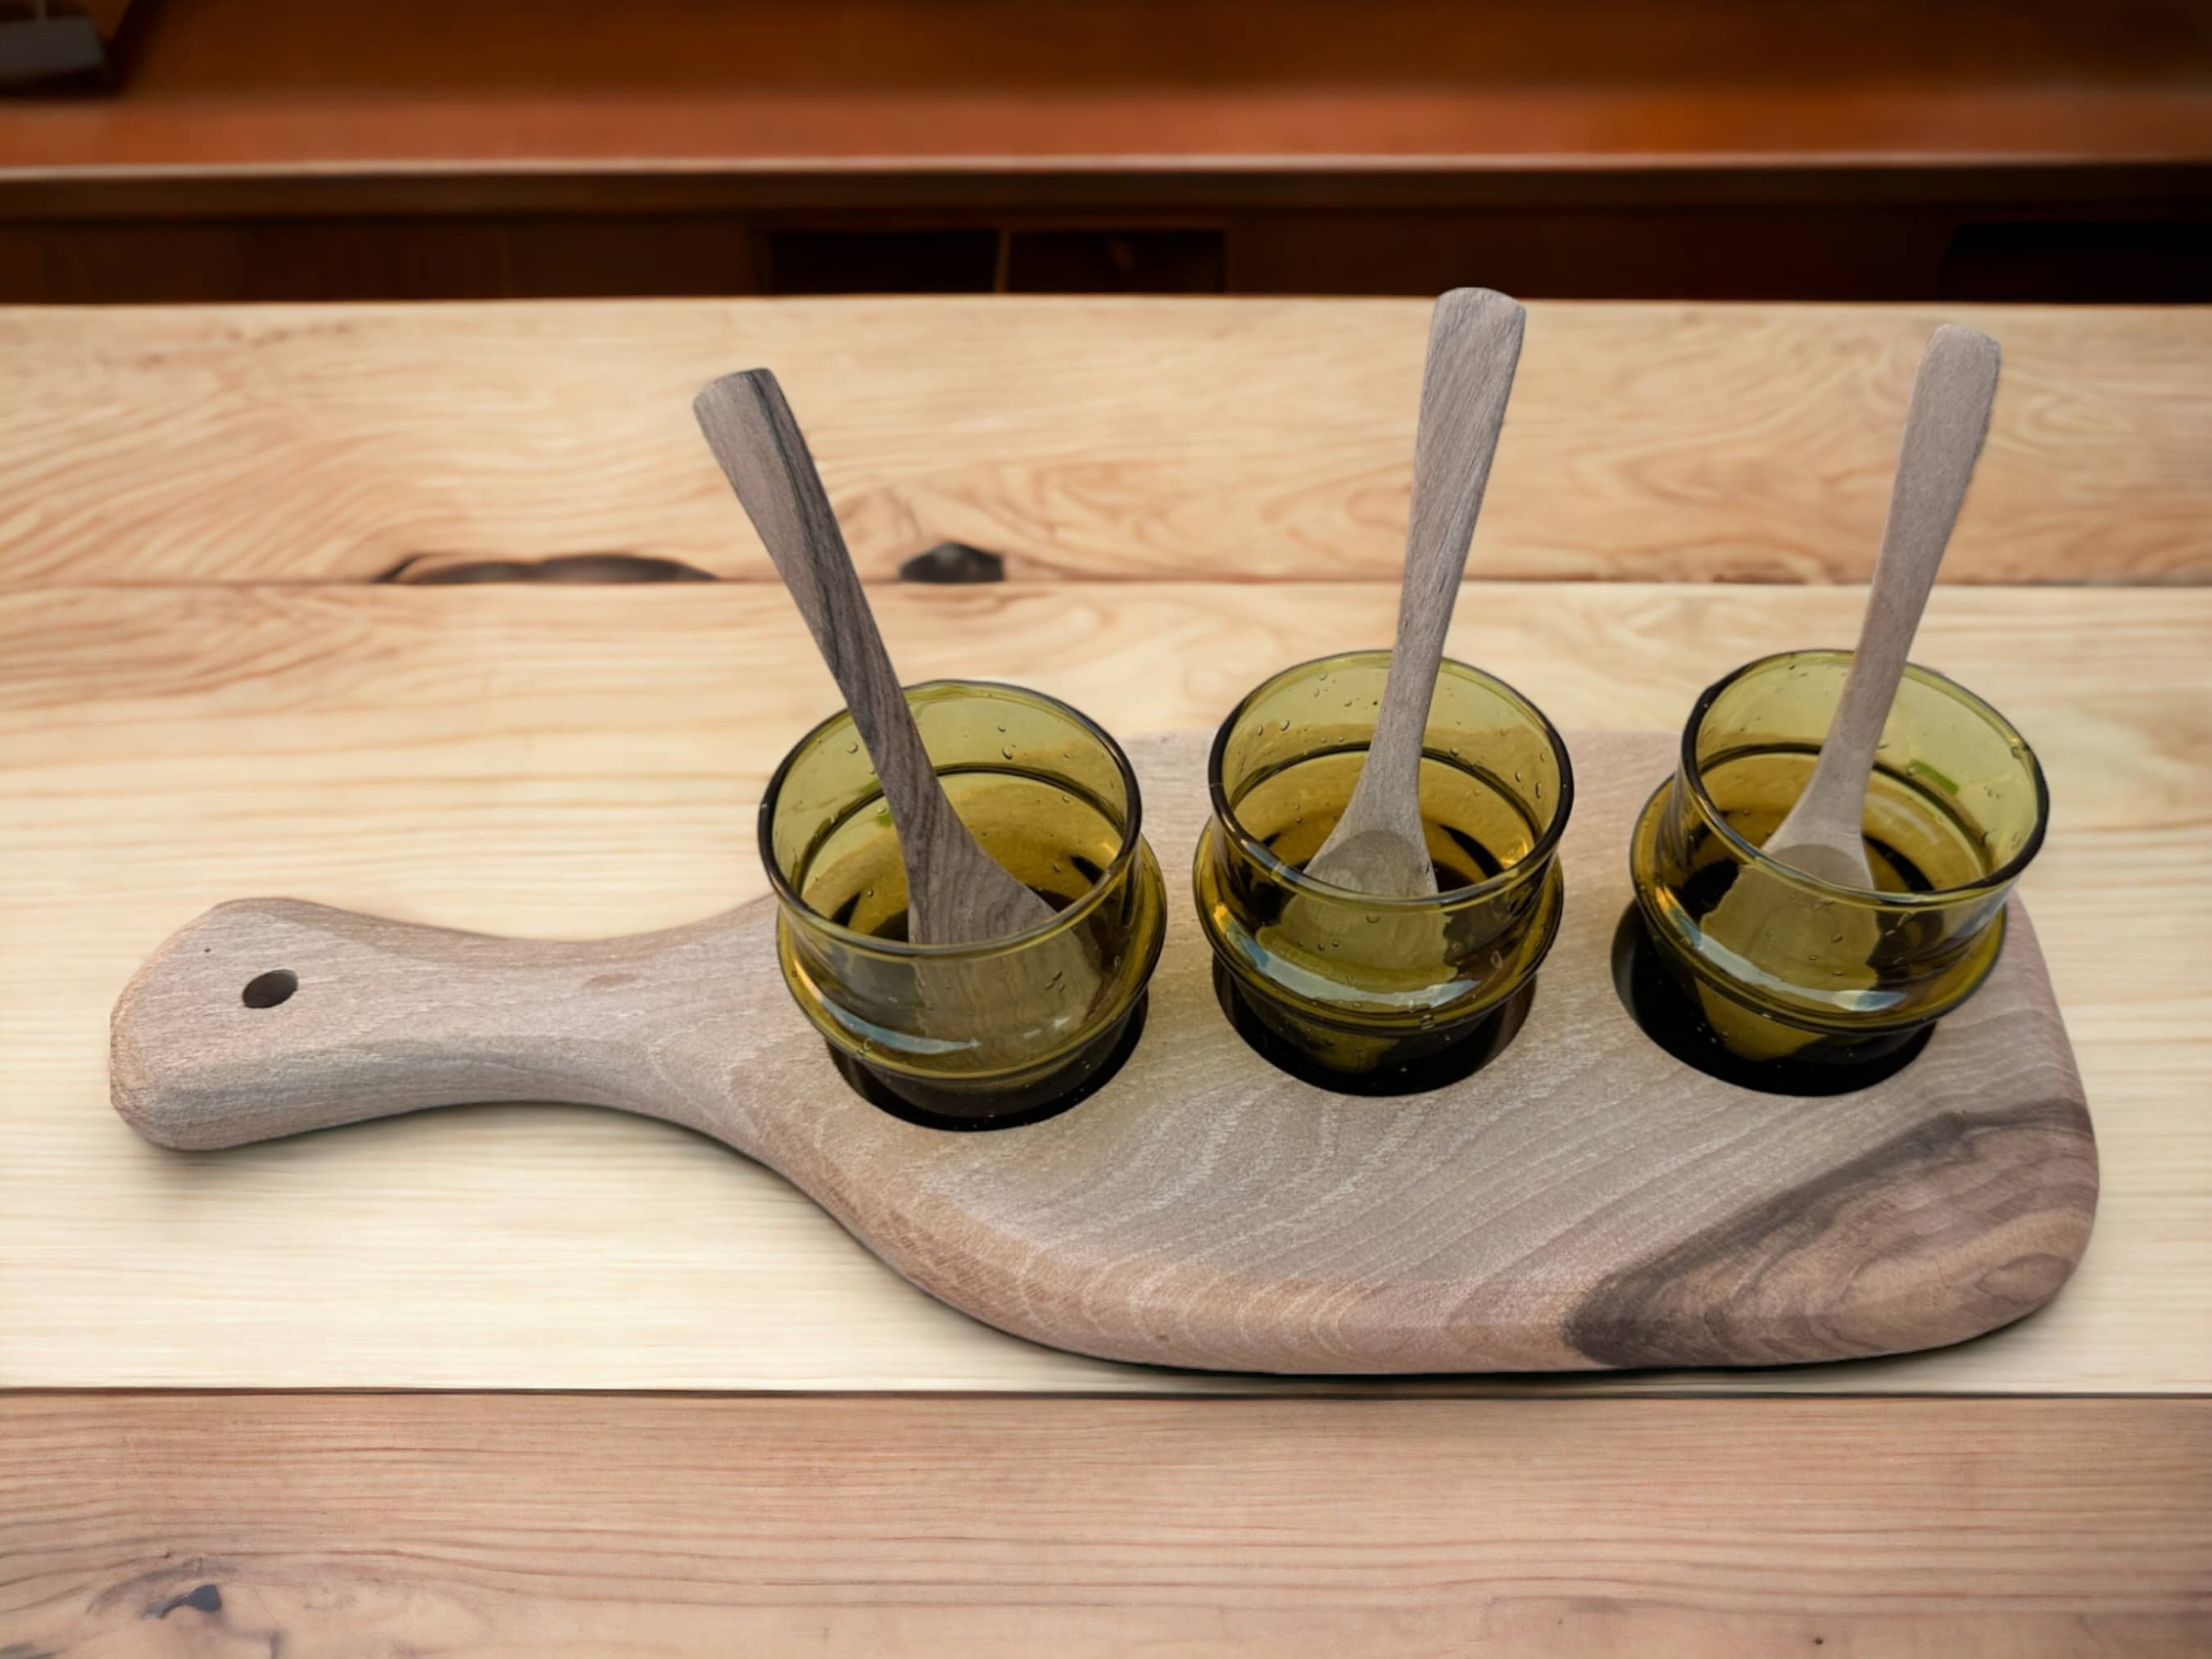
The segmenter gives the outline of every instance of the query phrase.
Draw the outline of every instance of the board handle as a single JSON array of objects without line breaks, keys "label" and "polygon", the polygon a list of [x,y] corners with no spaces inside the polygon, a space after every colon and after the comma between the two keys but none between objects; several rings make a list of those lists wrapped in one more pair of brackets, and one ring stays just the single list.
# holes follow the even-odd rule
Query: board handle
[{"label": "board handle", "polygon": [[503,1100],[568,1102],[641,1109],[635,1091],[653,1072],[653,988],[669,983],[665,957],[696,930],[583,943],[511,939],[425,927],[285,899],[252,899],[217,906],[169,939],[131,981],[115,1005],[111,1026],[111,1096],[117,1111],[149,1141],[185,1151],[221,1148],[439,1105]]}]

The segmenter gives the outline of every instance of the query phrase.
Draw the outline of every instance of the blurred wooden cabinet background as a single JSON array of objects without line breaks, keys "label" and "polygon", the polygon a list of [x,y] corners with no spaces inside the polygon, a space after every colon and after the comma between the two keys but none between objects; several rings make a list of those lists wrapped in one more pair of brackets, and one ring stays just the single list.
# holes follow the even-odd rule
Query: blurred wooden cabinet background
[{"label": "blurred wooden cabinet background", "polygon": [[[1730,0],[386,0],[349,7],[234,0],[115,0],[94,9],[113,50],[110,74],[0,90],[0,302],[866,292],[1419,293],[1475,281],[1535,297],[2212,301],[2212,7],[2197,0],[1837,0],[1813,8]],[[0,0],[0,39],[47,7]]]}]

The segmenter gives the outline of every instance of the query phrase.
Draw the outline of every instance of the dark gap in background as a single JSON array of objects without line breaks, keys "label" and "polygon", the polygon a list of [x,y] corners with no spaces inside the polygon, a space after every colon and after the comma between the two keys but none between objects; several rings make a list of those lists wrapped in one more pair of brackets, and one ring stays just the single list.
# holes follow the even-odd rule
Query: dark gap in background
[{"label": "dark gap in background", "polygon": [[2035,209],[1863,201],[1448,207],[1259,205],[1147,224],[1140,216],[1073,225],[1044,216],[952,210],[931,224],[912,210],[795,223],[790,212],[567,210],[139,215],[55,214],[10,218],[0,191],[0,303],[201,302],[868,294],[1426,295],[1471,283],[1532,298],[2197,303],[2212,302],[2212,186],[2205,199],[2104,209],[2075,203]]}]

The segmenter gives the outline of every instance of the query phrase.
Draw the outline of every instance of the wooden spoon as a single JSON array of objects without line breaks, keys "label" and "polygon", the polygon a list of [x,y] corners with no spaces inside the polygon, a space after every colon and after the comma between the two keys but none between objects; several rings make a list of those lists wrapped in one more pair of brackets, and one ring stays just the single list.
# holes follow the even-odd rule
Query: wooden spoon
[{"label": "wooden spoon", "polygon": [[[850,710],[882,788],[899,846],[908,890],[908,938],[915,944],[942,945],[986,941],[1038,928],[1053,920],[1053,908],[993,859],[957,814],[930,761],[800,429],[772,373],[762,368],[724,377],[701,391],[693,405],[703,434],[781,573]],[[916,964],[915,983],[922,1027],[935,1041],[966,1048],[976,1069],[1021,1070],[1078,1034],[1103,983],[1096,957],[1080,930],[1061,930],[1015,952]]]},{"label": "wooden spoon", "polygon": [[1970,328],[1948,324],[1935,331],[1923,353],[1909,406],[1890,505],[1863,623],[1847,679],[1810,779],[1763,849],[1769,857],[1832,884],[1868,889],[1875,884],[1863,842],[1865,799],[1884,726],[1988,428],[2000,368],[2001,352],[1995,340]]},{"label": "wooden spoon", "polygon": [[1517,365],[1526,316],[1522,305],[1491,290],[1462,288],[1442,295],[1432,312],[1417,432],[1410,516],[1396,636],[1373,737],[1351,799],[1304,873],[1339,888],[1389,896],[1422,896],[1438,891],[1419,810],[1419,769],[1428,717],[1449,626]]},{"label": "wooden spoon", "polygon": [[[1865,799],[1882,732],[1988,428],[2001,365],[1996,341],[1964,326],[1945,325],[1935,331],[1923,353],[1909,406],[1884,533],[1852,665],[1809,780],[1761,849],[1772,860],[1835,885],[1870,890],[1875,884],[1863,846]],[[1771,879],[1738,879],[1700,925],[1705,933],[1747,960],[1773,954],[1761,938],[1794,955],[1797,934],[1838,972],[1838,989],[1873,985],[1869,962],[1879,940],[1875,920],[1863,911],[1826,906],[1814,928],[1799,901]],[[1781,1059],[1814,1041],[1813,1036],[1759,1018],[1720,994],[1700,997],[1708,1017],[1746,1054]]]},{"label": "wooden spoon", "polygon": [[908,891],[908,939],[917,943],[939,945],[983,940],[1029,930],[1050,920],[1053,908],[994,860],[958,817],[929,759],[804,437],[772,372],[757,368],[719,379],[697,394],[693,409],[706,440],[779,570],[845,701],[883,788],[900,848]]}]

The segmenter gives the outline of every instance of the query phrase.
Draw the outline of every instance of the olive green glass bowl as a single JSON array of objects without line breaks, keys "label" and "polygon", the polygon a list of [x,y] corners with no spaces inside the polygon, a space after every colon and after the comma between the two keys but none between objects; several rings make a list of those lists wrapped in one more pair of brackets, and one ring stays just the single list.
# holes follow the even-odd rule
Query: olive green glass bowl
[{"label": "olive green glass bowl", "polygon": [[[922,945],[906,939],[906,876],[880,784],[847,711],[830,717],[802,738],[775,773],[759,812],[760,848],[779,904],[778,953],[787,986],[841,1063],[922,1114],[963,1121],[1026,1115],[1079,1091],[1119,1049],[1157,962],[1164,933],[1164,886],[1158,862],[1142,838],[1139,787],[1125,753],[1111,737],[1077,710],[1039,693],[985,682],[937,681],[907,690],[925,747],[960,817],[1000,863],[1056,909],[1050,921],[1024,933],[979,943]],[[1092,986],[1070,998],[1063,981],[1071,959],[1088,965]]]},{"label": "olive green glass bowl", "polygon": [[1863,823],[1875,889],[1833,885],[1768,858],[1760,849],[1808,779],[1851,664],[1849,651],[1801,651],[1760,659],[1722,678],[1698,700],[1684,731],[1677,770],[1644,807],[1632,836],[1631,869],[1642,923],[1656,952],[1725,1047],[1743,1059],[1857,1064],[1893,1052],[1973,994],[2002,950],[2006,898],[2045,836],[2049,797],[2038,761],[2015,728],[1990,705],[1937,672],[1909,666],[1885,726]]},{"label": "olive green glass bowl", "polygon": [[1193,880],[1200,924],[1237,1003],[1303,1061],[1327,1073],[1355,1076],[1427,1060],[1468,1038],[1531,980],[1557,933],[1565,891],[1555,854],[1573,802],[1572,769],[1560,737],[1534,705],[1498,680],[1456,660],[1443,663],[1425,733],[1420,782],[1422,817],[1440,890],[1434,896],[1385,898],[1348,891],[1303,873],[1341,814],[1365,761],[1389,663],[1388,651],[1322,658],[1284,671],[1250,692],[1218,731],[1207,765],[1212,813],[1196,848]]}]

